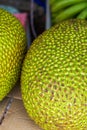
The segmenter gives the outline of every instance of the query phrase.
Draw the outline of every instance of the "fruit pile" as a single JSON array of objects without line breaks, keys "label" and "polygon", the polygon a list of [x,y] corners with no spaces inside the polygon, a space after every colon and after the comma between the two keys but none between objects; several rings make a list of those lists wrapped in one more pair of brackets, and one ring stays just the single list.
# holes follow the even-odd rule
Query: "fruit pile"
[{"label": "fruit pile", "polygon": [[52,18],[51,16],[52,22],[52,24],[55,24],[61,21],[72,18],[85,19],[87,19],[87,0],[50,0],[50,4],[51,14]]},{"label": "fruit pile", "polygon": [[80,19],[73,19],[60,22],[46,31],[35,39],[27,52],[27,47],[26,34],[23,27],[19,21],[13,15],[6,11],[0,8],[0,101],[2,101],[15,85],[19,78],[20,79],[22,99],[26,110],[29,116],[44,130],[87,130],[87,21]]}]

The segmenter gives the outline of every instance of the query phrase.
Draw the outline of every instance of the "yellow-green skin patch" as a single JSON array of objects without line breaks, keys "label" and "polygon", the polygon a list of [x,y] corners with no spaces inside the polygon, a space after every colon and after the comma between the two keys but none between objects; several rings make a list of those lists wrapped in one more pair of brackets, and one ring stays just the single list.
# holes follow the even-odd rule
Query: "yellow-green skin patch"
[{"label": "yellow-green skin patch", "polygon": [[0,9],[0,101],[6,96],[9,91],[10,91],[17,81],[19,77],[20,72],[22,63],[24,56],[24,55],[26,51],[26,34],[22,25],[21,24],[13,15],[2,9]]},{"label": "yellow-green skin patch", "polygon": [[45,130],[87,130],[87,22],[83,20],[69,20],[60,23],[54,26],[50,29],[46,31],[35,40],[31,46],[25,58],[22,70],[21,83],[22,98],[23,98],[24,105],[30,117],[41,127]]}]

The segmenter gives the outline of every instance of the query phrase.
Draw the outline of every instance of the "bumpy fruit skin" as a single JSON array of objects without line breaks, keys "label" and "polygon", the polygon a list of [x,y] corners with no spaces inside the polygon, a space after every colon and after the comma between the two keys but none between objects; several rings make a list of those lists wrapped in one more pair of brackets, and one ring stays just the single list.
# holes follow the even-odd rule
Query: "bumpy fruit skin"
[{"label": "bumpy fruit skin", "polygon": [[28,51],[23,64],[21,80],[21,88],[24,105],[29,115],[39,126],[45,130],[87,130],[87,22],[83,20],[78,20],[72,19],[74,20],[70,20],[62,22],[54,26],[48,30],[46,31],[36,39],[35,39],[33,43]]},{"label": "bumpy fruit skin", "polygon": [[6,93],[9,93],[12,88],[16,83],[19,77],[21,69],[22,62],[25,54],[26,52],[27,43],[26,40],[26,34],[23,27],[19,21],[19,20],[16,19],[13,15],[6,11],[2,9],[0,9],[0,101],[4,99],[3,98],[8,94]]}]

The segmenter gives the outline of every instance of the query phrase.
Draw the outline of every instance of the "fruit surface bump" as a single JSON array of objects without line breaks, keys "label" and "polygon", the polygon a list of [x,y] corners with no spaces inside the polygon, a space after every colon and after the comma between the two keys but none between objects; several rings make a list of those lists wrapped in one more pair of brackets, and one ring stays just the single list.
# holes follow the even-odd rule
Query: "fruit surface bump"
[{"label": "fruit surface bump", "polygon": [[3,9],[0,9],[0,101],[3,100],[3,99],[10,91],[14,86],[16,83],[19,77],[21,69],[22,62],[25,54],[27,45],[26,38],[26,34],[24,29],[19,20],[7,11]]},{"label": "fruit surface bump", "polygon": [[87,21],[83,20],[75,19],[71,19],[59,23],[55,25],[41,34],[39,37],[34,40],[25,58],[23,65],[21,79],[21,89],[23,101],[26,110],[29,116],[44,130],[87,130]]}]

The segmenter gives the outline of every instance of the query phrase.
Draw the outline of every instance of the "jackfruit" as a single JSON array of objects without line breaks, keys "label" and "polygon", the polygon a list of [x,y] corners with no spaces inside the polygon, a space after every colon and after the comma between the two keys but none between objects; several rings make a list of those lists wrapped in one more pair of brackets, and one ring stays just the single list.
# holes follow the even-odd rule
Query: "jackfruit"
[{"label": "jackfruit", "polygon": [[34,40],[30,48],[27,53],[23,63],[23,65],[21,77],[21,89],[24,106],[29,116],[44,130],[87,130],[87,21],[83,20],[72,19],[64,21],[63,21],[55,25],[49,29],[44,32]]},{"label": "jackfruit", "polygon": [[18,79],[19,79],[21,68],[22,62],[25,55],[27,46],[26,33],[23,26],[21,24],[18,19],[11,14],[7,11],[3,9],[0,9],[0,101],[3,100],[3,99],[10,91],[15,85]]}]

